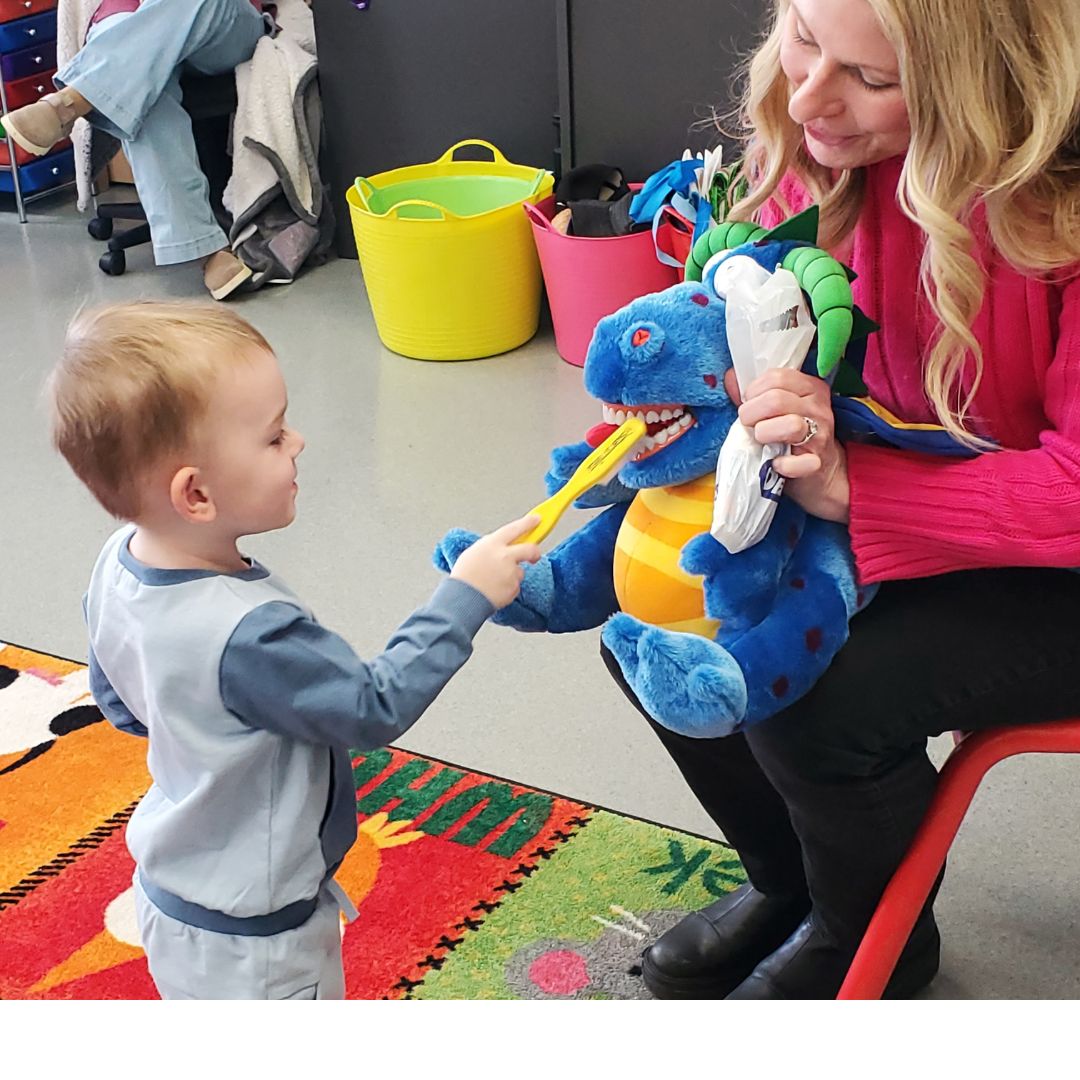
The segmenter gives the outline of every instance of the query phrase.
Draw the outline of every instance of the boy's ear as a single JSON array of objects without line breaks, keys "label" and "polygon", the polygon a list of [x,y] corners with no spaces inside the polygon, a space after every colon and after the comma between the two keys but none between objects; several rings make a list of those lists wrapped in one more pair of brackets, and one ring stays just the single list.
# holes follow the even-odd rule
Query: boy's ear
[{"label": "boy's ear", "polygon": [[169,492],[171,505],[185,522],[193,524],[208,524],[216,518],[216,508],[199,470],[194,467],[186,466],[178,470],[171,479]]}]

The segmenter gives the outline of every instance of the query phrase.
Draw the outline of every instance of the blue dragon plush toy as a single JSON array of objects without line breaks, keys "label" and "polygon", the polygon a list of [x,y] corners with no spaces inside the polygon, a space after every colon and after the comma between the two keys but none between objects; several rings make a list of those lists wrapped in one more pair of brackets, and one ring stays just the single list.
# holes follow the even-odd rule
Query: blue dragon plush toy
[{"label": "blue dragon plush toy", "polygon": [[[603,403],[604,423],[591,430],[586,441],[556,449],[546,479],[549,494],[560,488],[591,450],[632,412],[649,423],[643,448],[608,481],[586,493],[575,505],[606,508],[527,570],[518,599],[494,615],[494,622],[524,631],[572,632],[603,625],[602,637],[643,706],[661,725],[687,736],[719,737],[763,720],[808,692],[848,637],[848,619],[870,599],[874,590],[858,586],[846,528],[807,515],[790,498],[781,498],[768,533],[759,543],[733,556],[711,534],[716,460],[737,410],[724,389],[724,375],[732,365],[725,327],[725,300],[707,285],[717,265],[728,257],[748,256],[770,271],[781,265],[793,272],[810,300],[818,332],[806,365],[832,379],[850,344],[875,327],[853,306],[848,271],[815,245],[818,212],[814,208],[769,232],[743,222],[718,225],[697,242],[688,261],[686,282],[637,300],[598,323],[584,366],[584,388]],[[478,535],[454,528],[438,543],[435,566],[447,571]],[[867,436],[895,428],[872,403],[863,402],[848,419]],[[933,449],[952,453],[947,437]]]}]

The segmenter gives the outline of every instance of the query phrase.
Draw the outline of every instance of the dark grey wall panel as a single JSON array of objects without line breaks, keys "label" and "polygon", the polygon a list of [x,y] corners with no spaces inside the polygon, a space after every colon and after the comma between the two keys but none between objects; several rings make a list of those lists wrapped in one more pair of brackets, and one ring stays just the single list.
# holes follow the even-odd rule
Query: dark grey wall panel
[{"label": "dark grey wall panel", "polygon": [[356,176],[431,160],[461,138],[479,136],[494,142],[512,161],[555,169],[559,136],[552,119],[558,108],[555,0],[373,0],[366,11],[357,11],[349,0],[315,0],[314,9],[319,54],[320,82],[327,127],[326,168],[338,217],[338,253],[355,258],[355,249],[343,193]]},{"label": "dark grey wall panel", "polygon": [[752,50],[773,6],[764,0],[560,0],[568,13],[573,160],[577,164],[601,161],[622,166],[631,180],[641,180],[680,155],[686,146],[698,149],[724,141],[714,127],[694,130],[695,123],[707,117],[712,106],[724,113],[733,104],[732,81],[737,60]]}]

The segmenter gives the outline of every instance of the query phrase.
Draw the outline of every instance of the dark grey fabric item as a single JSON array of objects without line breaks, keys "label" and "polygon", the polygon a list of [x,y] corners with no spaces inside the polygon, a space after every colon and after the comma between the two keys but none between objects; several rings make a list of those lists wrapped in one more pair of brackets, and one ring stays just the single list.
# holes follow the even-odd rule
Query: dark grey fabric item
[{"label": "dark grey fabric item", "polygon": [[229,237],[234,252],[254,273],[239,291],[251,292],[268,283],[289,283],[306,267],[320,265],[326,261],[332,244],[336,221],[328,188],[321,181],[319,162],[323,132],[323,116],[315,68],[298,87],[293,111],[301,136],[301,145],[315,194],[314,215],[308,213],[298,198],[286,169],[271,149],[249,141],[247,145],[263,154],[273,164],[279,182],[253,204],[238,215],[231,226]]},{"label": "dark grey fabric item", "polygon": [[320,265],[328,259],[334,231],[334,217],[327,190],[323,187],[322,212],[316,226],[300,219],[284,194],[280,192],[260,210],[249,219],[247,236],[234,249],[235,254],[254,272],[238,291],[253,291],[269,283],[287,283],[295,279],[305,268]]},{"label": "dark grey fabric item", "polygon": [[562,207],[579,200],[589,200],[608,201],[620,198],[629,190],[625,183],[623,171],[618,167],[605,164],[590,164],[573,167],[560,179],[554,193],[558,207]]},{"label": "dark grey fabric item", "polygon": [[555,191],[557,209],[569,208],[571,212],[570,236],[598,238],[624,235],[642,228],[630,219],[629,210],[632,194],[619,167],[605,164],[589,164],[575,167],[562,177]]},{"label": "dark grey fabric item", "polygon": [[571,235],[592,238],[619,236],[649,228],[649,222],[639,225],[630,218],[629,210],[633,197],[632,193],[628,192],[622,197],[613,201],[591,199],[577,200],[570,203],[571,219]]}]

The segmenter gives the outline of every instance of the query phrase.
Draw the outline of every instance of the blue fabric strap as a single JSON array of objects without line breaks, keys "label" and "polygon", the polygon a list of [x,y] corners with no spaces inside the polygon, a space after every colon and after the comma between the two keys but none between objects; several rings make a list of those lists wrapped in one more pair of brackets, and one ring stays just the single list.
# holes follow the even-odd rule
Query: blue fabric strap
[{"label": "blue fabric strap", "polygon": [[670,200],[673,193],[688,195],[695,180],[696,171],[702,166],[702,160],[697,158],[673,162],[648,178],[642,188],[634,197],[631,203],[629,214],[632,220],[640,224],[652,221],[661,207]]},{"label": "blue fabric strap", "polygon": [[833,395],[832,406],[836,423],[836,433],[842,440],[889,446],[901,449],[938,455],[969,458],[978,456],[979,452],[955,439],[949,431],[940,425],[925,423],[908,423],[901,420],[879,403],[867,397],[853,397]]},{"label": "blue fabric strap", "polygon": [[689,198],[676,192],[672,197],[671,206],[687,220],[694,222],[692,244],[696,242],[710,227],[712,223],[710,202],[693,193]]},{"label": "blue fabric strap", "polygon": [[294,902],[274,912],[259,916],[237,917],[187,901],[149,882],[140,871],[139,882],[148,899],[166,915],[188,925],[218,933],[242,936],[267,937],[297,928],[308,920],[317,908],[319,896]]},{"label": "blue fabric strap", "polygon": [[661,206],[654,216],[652,224],[652,235],[655,252],[657,260],[663,264],[683,270],[684,264],[662,249],[659,242],[658,236],[658,232],[662,219],[665,206]]}]

